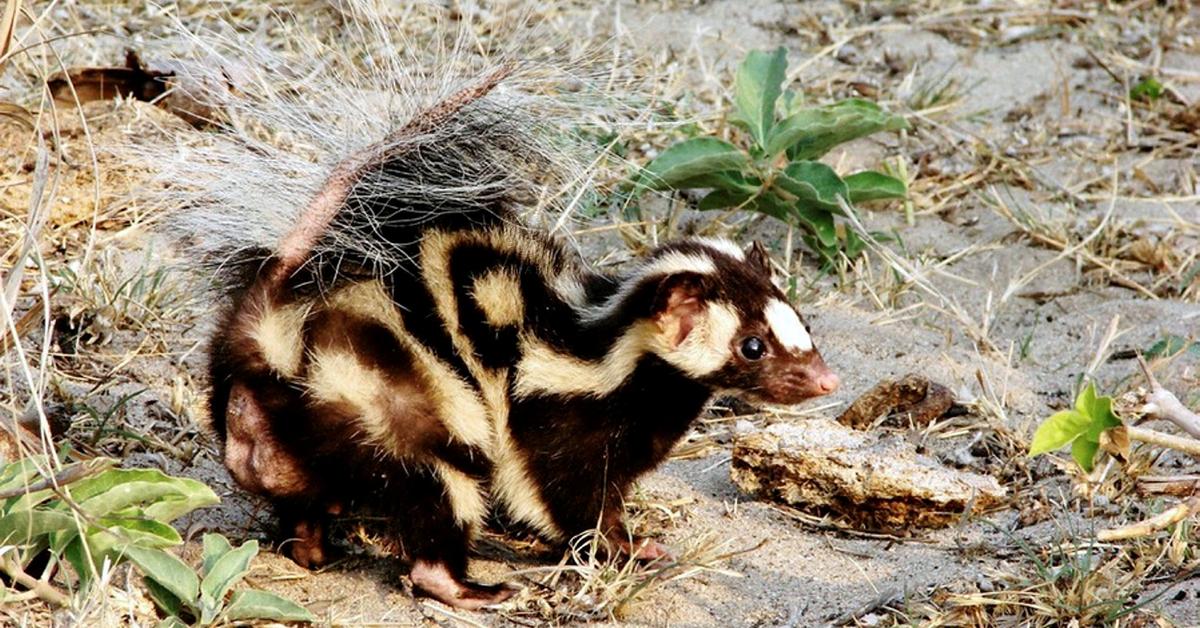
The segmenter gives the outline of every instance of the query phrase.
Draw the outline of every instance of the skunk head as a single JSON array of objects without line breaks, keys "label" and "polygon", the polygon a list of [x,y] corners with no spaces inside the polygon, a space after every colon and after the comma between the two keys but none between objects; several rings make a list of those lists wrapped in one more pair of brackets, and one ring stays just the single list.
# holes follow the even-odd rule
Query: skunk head
[{"label": "skunk head", "polygon": [[714,389],[739,395],[750,401],[789,404],[834,392],[840,380],[825,364],[813,342],[808,326],[773,281],[768,253],[757,242],[745,251],[727,240],[689,239],[663,246],[650,256],[645,266],[659,271],[642,275],[652,288],[650,316],[658,333],[651,351],[677,368]]}]

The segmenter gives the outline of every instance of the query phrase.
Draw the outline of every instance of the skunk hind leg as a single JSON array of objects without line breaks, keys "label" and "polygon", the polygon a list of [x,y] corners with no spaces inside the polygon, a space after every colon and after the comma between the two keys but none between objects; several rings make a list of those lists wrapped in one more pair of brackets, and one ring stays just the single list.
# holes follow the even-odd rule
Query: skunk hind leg
[{"label": "skunk hind leg", "polygon": [[450,606],[471,610],[502,602],[514,594],[517,589],[505,584],[483,584],[467,578],[468,553],[471,542],[471,528],[458,520],[444,485],[432,468],[411,464],[407,471],[400,471],[389,484],[383,503],[388,504],[391,533],[397,536],[412,566],[410,576],[415,593],[433,598]]}]

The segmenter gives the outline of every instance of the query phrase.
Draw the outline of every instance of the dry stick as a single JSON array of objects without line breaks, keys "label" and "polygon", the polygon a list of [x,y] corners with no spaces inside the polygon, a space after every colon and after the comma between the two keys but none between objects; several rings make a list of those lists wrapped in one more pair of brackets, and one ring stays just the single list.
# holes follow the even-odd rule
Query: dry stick
[{"label": "dry stick", "polygon": [[1097,533],[1097,540],[1103,542],[1123,540],[1147,536],[1181,521],[1200,510],[1200,496],[1195,496],[1163,512],[1140,522],[1118,528],[1102,530]]},{"label": "dry stick", "polygon": [[1178,450],[1196,457],[1200,459],[1200,440],[1187,437],[1168,434],[1149,429],[1132,426],[1126,426],[1129,439]]},{"label": "dry stick", "polygon": [[1140,367],[1150,386],[1151,391],[1143,408],[1143,412],[1153,417],[1167,420],[1173,423],[1195,438],[1200,438],[1200,416],[1188,409],[1174,394],[1162,387],[1151,371],[1149,366],[1143,356],[1139,352],[1136,356]]},{"label": "dry stick", "polygon": [[46,602],[59,607],[69,606],[70,598],[52,585],[32,576],[24,571],[18,563],[11,557],[5,557],[0,565],[0,569],[15,582],[25,587]]},{"label": "dry stick", "polygon": [[112,466],[114,461],[106,459],[93,459],[101,462],[97,463],[91,461],[67,468],[52,477],[44,479],[30,485],[11,488],[0,492],[0,500],[35,492],[46,489],[56,488],[79,480],[105,470]]}]

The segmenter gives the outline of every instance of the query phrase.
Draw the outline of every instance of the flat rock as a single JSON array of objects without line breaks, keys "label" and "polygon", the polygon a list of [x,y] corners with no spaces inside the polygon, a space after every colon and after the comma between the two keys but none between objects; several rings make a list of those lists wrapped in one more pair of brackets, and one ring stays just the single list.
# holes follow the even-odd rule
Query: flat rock
[{"label": "flat rock", "polygon": [[743,492],[801,507],[832,511],[851,521],[875,528],[912,526],[941,527],[955,522],[967,509],[978,512],[1000,504],[1006,492],[992,477],[946,467],[932,458],[917,453],[912,445],[897,435],[857,431],[830,420],[812,419],[797,424],[781,423],[740,435],[735,444],[731,468],[732,480]]}]

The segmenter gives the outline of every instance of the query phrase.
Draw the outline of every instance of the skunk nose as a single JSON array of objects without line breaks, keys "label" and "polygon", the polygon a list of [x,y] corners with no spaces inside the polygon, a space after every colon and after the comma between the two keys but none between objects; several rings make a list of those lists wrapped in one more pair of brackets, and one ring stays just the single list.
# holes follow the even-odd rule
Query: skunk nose
[{"label": "skunk nose", "polygon": [[824,394],[831,393],[837,389],[840,383],[840,378],[834,372],[826,372],[819,376],[815,382],[818,389]]}]

